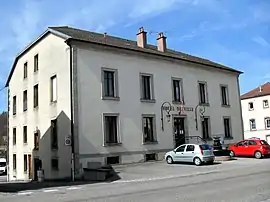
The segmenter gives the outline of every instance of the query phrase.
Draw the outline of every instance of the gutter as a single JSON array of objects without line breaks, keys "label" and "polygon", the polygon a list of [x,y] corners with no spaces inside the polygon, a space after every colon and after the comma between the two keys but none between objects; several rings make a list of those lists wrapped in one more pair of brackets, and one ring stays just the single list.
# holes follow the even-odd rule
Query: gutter
[{"label": "gutter", "polygon": [[70,108],[71,114],[70,119],[71,119],[70,123],[71,139],[71,157],[72,169],[71,167],[72,173],[72,181],[75,181],[75,155],[74,134],[74,115],[73,98],[73,56],[72,45],[70,44],[70,40],[66,40],[65,43],[69,46],[70,54],[69,62],[70,78],[69,77],[70,85]]}]

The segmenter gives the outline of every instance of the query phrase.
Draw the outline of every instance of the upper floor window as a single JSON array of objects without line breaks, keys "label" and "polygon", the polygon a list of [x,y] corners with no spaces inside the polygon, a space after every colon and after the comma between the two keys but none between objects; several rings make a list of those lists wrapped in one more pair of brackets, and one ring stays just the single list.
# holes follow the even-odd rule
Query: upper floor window
[{"label": "upper floor window", "polygon": [[55,74],[54,76],[52,76],[50,81],[51,83],[51,102],[56,102],[57,100],[57,78]]},{"label": "upper floor window", "polygon": [[269,108],[269,104],[268,100],[263,100],[263,108]]},{"label": "upper floor window", "polygon": [[183,95],[183,88],[182,88],[183,86],[182,79],[178,79],[174,78],[172,79],[173,89],[173,102],[177,102],[182,103],[184,102]]},{"label": "upper floor window", "polygon": [[13,96],[13,115],[16,115],[17,108],[16,110],[17,106],[16,108],[17,104],[17,100],[16,96]]},{"label": "upper floor window", "polygon": [[39,87],[37,83],[34,87],[34,108],[38,107],[39,103],[39,91],[38,87]]},{"label": "upper floor window", "polygon": [[23,77],[24,79],[27,78],[28,70],[28,64],[26,61],[24,64],[24,68],[23,71],[24,69],[23,73]]},{"label": "upper floor window", "polygon": [[248,109],[251,110],[249,111],[254,110],[254,106],[253,102],[249,102],[248,105]]},{"label": "upper floor window", "polygon": [[27,111],[27,104],[28,106],[27,99],[27,90],[23,91],[23,111]]},{"label": "upper floor window", "polygon": [[266,117],[265,120],[265,127],[266,129],[270,129],[270,117]]},{"label": "upper floor window", "polygon": [[39,141],[40,137],[39,139],[39,133],[36,131],[34,134],[34,150],[39,150]]},{"label": "upper floor window", "polygon": [[142,101],[146,100],[144,101],[154,100],[154,90],[153,83],[154,85],[153,79],[153,75],[147,74],[142,74],[140,75],[141,77],[141,99]]},{"label": "upper floor window", "polygon": [[199,90],[199,103],[202,104],[207,104],[208,102],[207,87],[207,86],[206,82],[199,82],[198,86]]},{"label": "upper floor window", "polygon": [[221,85],[221,97],[222,105],[224,106],[228,106],[229,104],[228,88],[228,87],[224,85]]},{"label": "upper floor window", "polygon": [[251,119],[249,120],[250,126],[250,130],[256,130],[256,123],[255,119]]},{"label": "upper floor window", "polygon": [[34,57],[34,72],[37,72],[39,69],[39,56],[37,53]]},{"label": "upper floor window", "polygon": [[27,135],[28,137],[27,132],[27,126],[23,126],[23,143],[27,144],[25,143],[27,143],[27,138],[28,140]]},{"label": "upper floor window", "polygon": [[16,128],[13,128],[13,145],[16,145],[17,141],[17,137],[16,139],[17,135],[16,132]]},{"label": "upper floor window", "polygon": [[115,69],[102,68],[102,95],[103,99],[107,99],[105,98],[112,99],[118,99],[119,95],[118,90],[118,71]]}]

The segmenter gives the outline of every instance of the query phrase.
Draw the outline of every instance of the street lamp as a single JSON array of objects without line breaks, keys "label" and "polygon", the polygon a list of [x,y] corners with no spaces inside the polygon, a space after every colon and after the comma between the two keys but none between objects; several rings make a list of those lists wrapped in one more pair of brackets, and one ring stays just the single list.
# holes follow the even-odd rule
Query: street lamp
[{"label": "street lamp", "polygon": [[198,104],[195,108],[195,118],[196,130],[198,130],[198,112],[199,110],[199,115],[202,120],[204,119],[205,106]]},{"label": "street lamp", "polygon": [[[161,127],[163,132],[164,130],[164,118],[163,111],[166,111],[167,115],[166,113],[167,122],[170,122],[170,118],[171,118],[170,112],[172,108],[171,103],[169,102],[163,102],[161,106]],[[167,105],[165,109],[165,107],[166,103],[168,106]]]}]

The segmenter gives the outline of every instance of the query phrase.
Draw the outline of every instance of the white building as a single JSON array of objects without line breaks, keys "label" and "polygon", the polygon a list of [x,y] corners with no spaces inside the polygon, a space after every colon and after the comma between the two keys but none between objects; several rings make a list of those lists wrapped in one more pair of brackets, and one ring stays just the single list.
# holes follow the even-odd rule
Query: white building
[{"label": "white building", "polygon": [[256,137],[265,140],[269,143],[270,143],[270,110],[269,106],[270,98],[270,82],[268,82],[246,93],[241,96],[242,114],[244,126],[244,135],[246,139],[249,138]]},{"label": "white building", "polygon": [[[166,44],[166,38],[161,32],[158,36],[157,46],[147,44],[147,34],[141,27],[137,35],[137,42],[129,40],[67,27],[51,27],[17,56],[11,71],[6,85],[9,90],[9,180],[36,178],[36,170],[40,168],[44,169],[45,178],[51,179],[71,177],[71,157],[73,152],[76,177],[82,175],[82,168],[88,167],[97,163],[103,164],[139,162],[154,158],[161,159],[165,152],[184,142],[186,136],[200,136],[210,142],[213,135],[225,134],[225,143],[242,139],[243,135],[238,78],[241,72],[207,60],[167,49]],[[69,136],[74,138],[74,151],[69,147]],[[167,113],[167,108],[172,110]]]}]

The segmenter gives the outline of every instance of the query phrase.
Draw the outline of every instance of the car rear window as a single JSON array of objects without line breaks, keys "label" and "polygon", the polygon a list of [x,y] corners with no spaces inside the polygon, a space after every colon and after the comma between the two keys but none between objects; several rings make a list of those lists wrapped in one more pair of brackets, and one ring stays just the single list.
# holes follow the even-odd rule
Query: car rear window
[{"label": "car rear window", "polygon": [[262,140],[260,141],[262,145],[270,145],[264,140]]},{"label": "car rear window", "polygon": [[204,145],[200,145],[200,148],[203,150],[211,150],[211,146],[207,144],[202,144]]},{"label": "car rear window", "polygon": [[5,167],[6,166],[6,162],[0,162],[0,167]]}]

